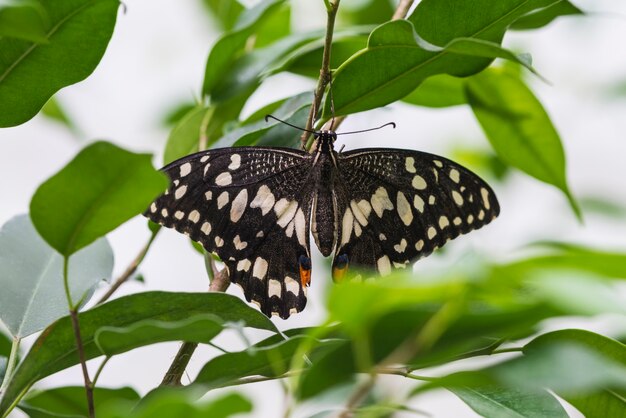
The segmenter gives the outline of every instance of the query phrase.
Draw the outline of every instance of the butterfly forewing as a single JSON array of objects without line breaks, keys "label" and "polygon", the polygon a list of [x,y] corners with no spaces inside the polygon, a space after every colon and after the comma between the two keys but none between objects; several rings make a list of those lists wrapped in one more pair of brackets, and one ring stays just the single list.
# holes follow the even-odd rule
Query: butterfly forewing
[{"label": "butterfly forewing", "polygon": [[392,267],[404,267],[416,259],[427,255],[451,239],[487,224],[499,214],[499,205],[491,188],[475,174],[453,162],[438,156],[415,151],[382,149],[361,149],[338,155],[338,174],[334,187],[338,202],[339,230],[333,265],[333,274],[341,271],[346,261],[352,266],[375,268],[382,274],[388,273]]},{"label": "butterfly forewing", "polygon": [[293,149],[242,147],[201,152],[176,161],[163,169],[171,179],[170,188],[150,206],[146,214],[153,221],[181,232],[203,245],[207,251],[217,254],[226,263],[231,281],[241,285],[247,300],[256,302],[266,315],[277,314],[284,318],[303,309],[306,303],[304,280],[310,276],[309,217],[314,184],[309,178],[311,171],[311,155]]}]

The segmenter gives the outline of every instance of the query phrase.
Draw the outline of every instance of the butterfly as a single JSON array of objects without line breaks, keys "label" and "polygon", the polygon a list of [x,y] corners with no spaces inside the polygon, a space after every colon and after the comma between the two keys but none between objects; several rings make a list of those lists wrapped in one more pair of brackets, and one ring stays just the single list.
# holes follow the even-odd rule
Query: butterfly
[{"label": "butterfly", "polygon": [[333,147],[338,135],[332,131],[318,131],[310,151],[276,147],[246,147],[214,149],[189,155],[171,163],[162,169],[171,180],[168,190],[153,202],[144,215],[155,222],[185,234],[222,259],[232,282],[241,286],[247,300],[256,303],[267,316],[278,315],[284,319],[305,308],[307,288],[311,280],[310,232],[324,257],[333,254],[332,276],[335,281],[342,280],[349,268],[375,269],[382,275],[428,255],[451,239],[490,223],[499,213],[499,205],[493,190],[474,173],[454,162],[436,155],[404,149],[369,148],[338,153]]}]

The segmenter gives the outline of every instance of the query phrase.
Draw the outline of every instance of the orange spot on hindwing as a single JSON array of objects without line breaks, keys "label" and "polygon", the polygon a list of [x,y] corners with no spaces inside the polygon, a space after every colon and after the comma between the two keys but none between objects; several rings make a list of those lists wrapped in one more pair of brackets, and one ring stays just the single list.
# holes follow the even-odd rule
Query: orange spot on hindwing
[{"label": "orange spot on hindwing", "polygon": [[341,255],[337,256],[334,262],[332,269],[332,277],[335,282],[339,282],[342,281],[348,270],[349,263],[348,257],[345,253]]},{"label": "orange spot on hindwing", "polygon": [[303,287],[309,287],[311,280],[311,262],[310,258],[303,255],[299,256],[299,266],[300,280]]}]

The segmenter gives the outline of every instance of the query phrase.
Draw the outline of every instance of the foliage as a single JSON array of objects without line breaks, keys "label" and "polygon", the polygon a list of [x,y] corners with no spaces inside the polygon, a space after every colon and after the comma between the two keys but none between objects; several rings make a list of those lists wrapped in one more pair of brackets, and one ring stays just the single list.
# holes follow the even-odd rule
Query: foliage
[{"label": "foliage", "polygon": [[[426,274],[405,271],[375,280],[348,280],[331,288],[326,299],[327,319],[316,326],[279,331],[273,322],[236,297],[220,293],[145,292],[87,305],[98,281],[112,277],[113,252],[105,236],[144,210],[166,186],[165,178],[151,166],[151,155],[134,153],[102,140],[85,146],[72,161],[38,187],[30,204],[30,216],[17,216],[0,228],[0,318],[14,340],[0,334],[0,416],[5,417],[16,407],[31,417],[88,416],[84,387],[69,386],[37,391],[35,385],[49,375],[95,358],[101,364],[92,389],[98,417],[202,416],[227,417],[254,410],[250,401],[236,392],[206,402],[196,400],[214,389],[282,379],[292,408],[334,394],[360,416],[389,416],[441,388],[448,390],[484,417],[568,416],[559,399],[590,417],[621,416],[626,409],[626,346],[611,337],[574,328],[545,332],[544,321],[572,316],[626,315],[623,293],[617,291],[626,277],[626,252],[554,242],[539,243],[502,263],[473,255]],[[568,185],[564,147],[554,124],[526,81],[542,70],[531,65],[530,56],[508,50],[501,41],[509,30],[536,30],[563,16],[584,14],[566,0],[523,0],[489,1],[422,0],[404,20],[389,20],[394,9],[387,0],[366,0],[339,8],[331,58],[333,111],[329,94],[319,113],[318,128],[331,117],[367,111],[395,102],[431,108],[469,106],[492,149],[485,153],[467,149],[459,155],[493,173],[507,185],[504,174],[516,169],[563,192],[576,217],[583,215]],[[203,148],[252,145],[299,146],[300,132],[262,117],[269,112],[295,125],[305,126],[313,98],[310,92],[296,92],[289,98],[269,103],[246,118],[240,114],[252,95],[271,76],[285,71],[317,79],[324,49],[325,30],[297,31],[290,26],[292,4],[282,0],[264,0],[249,8],[237,1],[203,0],[213,22],[224,30],[208,54],[198,103],[173,105],[166,123],[173,125],[163,153],[166,163]],[[115,0],[13,0],[0,3],[0,126],[15,126],[28,120],[41,110],[72,128],[73,123],[52,96],[59,90],[88,77],[102,58],[115,26],[119,3]],[[261,331],[265,339],[248,340],[244,349],[225,350],[207,361],[185,388],[157,387],[143,397],[130,388],[102,388],[96,380],[109,358],[167,340],[210,345],[226,329],[248,336],[250,327]],[[412,390],[391,400],[368,395],[382,374],[402,379]],[[82,302],[78,317],[82,347],[77,346],[73,307],[64,301],[64,279],[69,298]],[[44,329],[26,353],[19,353],[19,339]],[[456,363],[458,372],[429,368]],[[608,207],[604,199],[595,199],[596,207]],[[625,212],[611,205],[615,217]]]}]

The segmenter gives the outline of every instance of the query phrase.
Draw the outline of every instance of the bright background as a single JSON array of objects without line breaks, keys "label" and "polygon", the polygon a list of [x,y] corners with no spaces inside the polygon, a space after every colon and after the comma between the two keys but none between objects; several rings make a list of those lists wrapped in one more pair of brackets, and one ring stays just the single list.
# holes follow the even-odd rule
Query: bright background
[{"label": "bright background", "polygon": [[[35,188],[62,167],[91,140],[106,139],[132,150],[156,153],[155,166],[159,166],[168,131],[161,123],[163,116],[176,105],[194,99],[201,85],[206,57],[219,32],[199,1],[126,0],[126,14],[120,13],[113,38],[100,65],[87,80],[63,90],[56,96],[78,128],[76,133],[40,115],[22,126],[0,130],[0,225],[16,214],[26,212]],[[626,38],[626,3],[618,0],[574,0],[575,5],[591,13],[586,17],[565,17],[540,30],[508,33],[504,45],[512,49],[532,53],[534,66],[551,84],[530,77],[530,84],[546,108],[561,135],[566,152],[569,184],[576,197],[605,197],[626,208],[626,137],[626,54],[623,43]],[[576,221],[560,191],[515,172],[504,185],[494,184],[503,210],[497,222],[447,245],[446,255],[434,256],[419,263],[416,271],[439,264],[451,264],[469,250],[506,260],[528,242],[544,239],[583,243],[604,248],[626,249],[626,222],[588,213],[583,226]],[[341,138],[347,149],[368,146],[384,146],[415,149],[449,156],[455,146],[487,148],[487,143],[468,106],[436,110],[398,104],[348,117],[341,130],[363,129],[394,120],[398,128]],[[208,284],[203,261],[182,235],[170,230],[162,231],[140,269],[147,283],[130,283],[122,287],[116,296],[145,290],[206,291]],[[178,343],[165,343],[133,351],[109,361],[98,383],[106,387],[129,385],[144,393],[158,384],[178,349]],[[330,284],[328,268],[315,248],[314,275],[306,311],[287,320],[273,319],[283,329],[317,324],[324,316],[324,291]],[[149,238],[145,219],[138,217],[109,235],[116,257],[115,275],[119,275]],[[244,115],[271,101],[313,89],[313,81],[287,74],[272,77],[257,91],[244,110]],[[278,417],[283,407],[283,391],[277,381],[236,388],[252,398],[257,417]],[[452,394],[442,391],[415,400],[412,405],[436,417],[470,417],[477,416]],[[303,29],[323,26],[325,21],[323,1],[294,0],[293,25]],[[79,369],[75,367],[43,380],[41,387],[83,383]],[[567,322],[568,325],[605,332],[619,332],[612,318]],[[188,370],[191,378],[216,350],[202,347],[194,354]],[[238,335],[226,333],[216,341],[231,350],[245,347]],[[381,389],[392,395],[406,388],[402,379],[386,378]],[[295,416],[305,416],[314,409],[298,410]],[[27,348],[35,338],[29,336],[22,345]],[[228,292],[243,296],[235,285]],[[100,362],[89,362],[92,371]],[[260,330],[253,338],[265,336]]]}]

